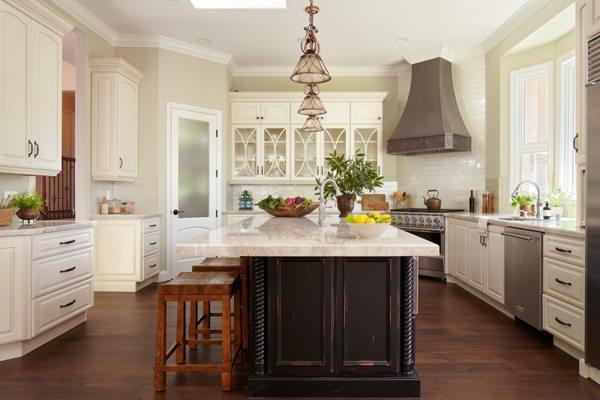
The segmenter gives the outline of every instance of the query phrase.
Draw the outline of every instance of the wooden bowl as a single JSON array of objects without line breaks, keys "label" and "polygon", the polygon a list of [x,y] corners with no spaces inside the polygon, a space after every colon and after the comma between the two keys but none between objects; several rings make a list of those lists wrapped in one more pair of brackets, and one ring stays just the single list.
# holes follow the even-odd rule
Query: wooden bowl
[{"label": "wooden bowl", "polygon": [[275,208],[271,209],[267,208],[263,210],[272,215],[276,217],[302,217],[309,214],[318,208],[318,203],[313,203],[305,207],[301,205],[299,206],[292,206],[287,204],[283,205],[279,204]]}]

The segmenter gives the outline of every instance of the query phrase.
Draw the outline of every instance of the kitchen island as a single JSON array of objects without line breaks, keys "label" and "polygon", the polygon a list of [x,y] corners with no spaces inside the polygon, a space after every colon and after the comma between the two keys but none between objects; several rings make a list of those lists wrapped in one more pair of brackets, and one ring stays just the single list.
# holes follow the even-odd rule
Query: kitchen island
[{"label": "kitchen island", "polygon": [[249,379],[249,396],[300,397],[332,396],[339,397],[413,397],[420,396],[420,380],[414,368],[414,341],[413,290],[414,280],[413,257],[439,255],[439,246],[392,226],[377,239],[357,239],[346,224],[333,215],[326,218],[326,227],[319,227],[314,218],[276,218],[265,216],[256,216],[210,232],[192,241],[174,246],[175,254],[183,256],[226,257],[249,257],[250,264],[251,373]]}]

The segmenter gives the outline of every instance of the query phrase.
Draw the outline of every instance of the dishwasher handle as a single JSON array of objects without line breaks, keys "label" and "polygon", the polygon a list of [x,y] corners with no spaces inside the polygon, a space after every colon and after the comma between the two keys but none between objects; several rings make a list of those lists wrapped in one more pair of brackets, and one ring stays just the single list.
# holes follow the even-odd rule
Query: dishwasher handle
[{"label": "dishwasher handle", "polygon": [[534,239],[533,237],[509,233],[501,232],[501,235],[505,236],[510,237],[516,238],[524,240],[531,241]]}]

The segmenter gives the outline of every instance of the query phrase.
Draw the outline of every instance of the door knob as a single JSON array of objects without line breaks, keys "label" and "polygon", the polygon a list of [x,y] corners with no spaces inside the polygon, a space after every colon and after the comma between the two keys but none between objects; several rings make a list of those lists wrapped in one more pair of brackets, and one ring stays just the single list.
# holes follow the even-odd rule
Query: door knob
[{"label": "door knob", "polygon": [[182,210],[178,210],[176,209],[172,211],[173,215],[176,215],[184,213],[184,211]]}]

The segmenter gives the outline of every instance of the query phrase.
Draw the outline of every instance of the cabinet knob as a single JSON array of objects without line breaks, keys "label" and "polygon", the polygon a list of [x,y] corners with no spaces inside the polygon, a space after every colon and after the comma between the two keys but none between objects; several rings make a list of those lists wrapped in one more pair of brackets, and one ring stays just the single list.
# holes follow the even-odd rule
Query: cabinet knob
[{"label": "cabinet knob", "polygon": [[258,120],[261,118],[258,116],[255,118]]},{"label": "cabinet knob", "polygon": [[383,118],[380,116],[379,115],[378,120],[381,120]]}]

